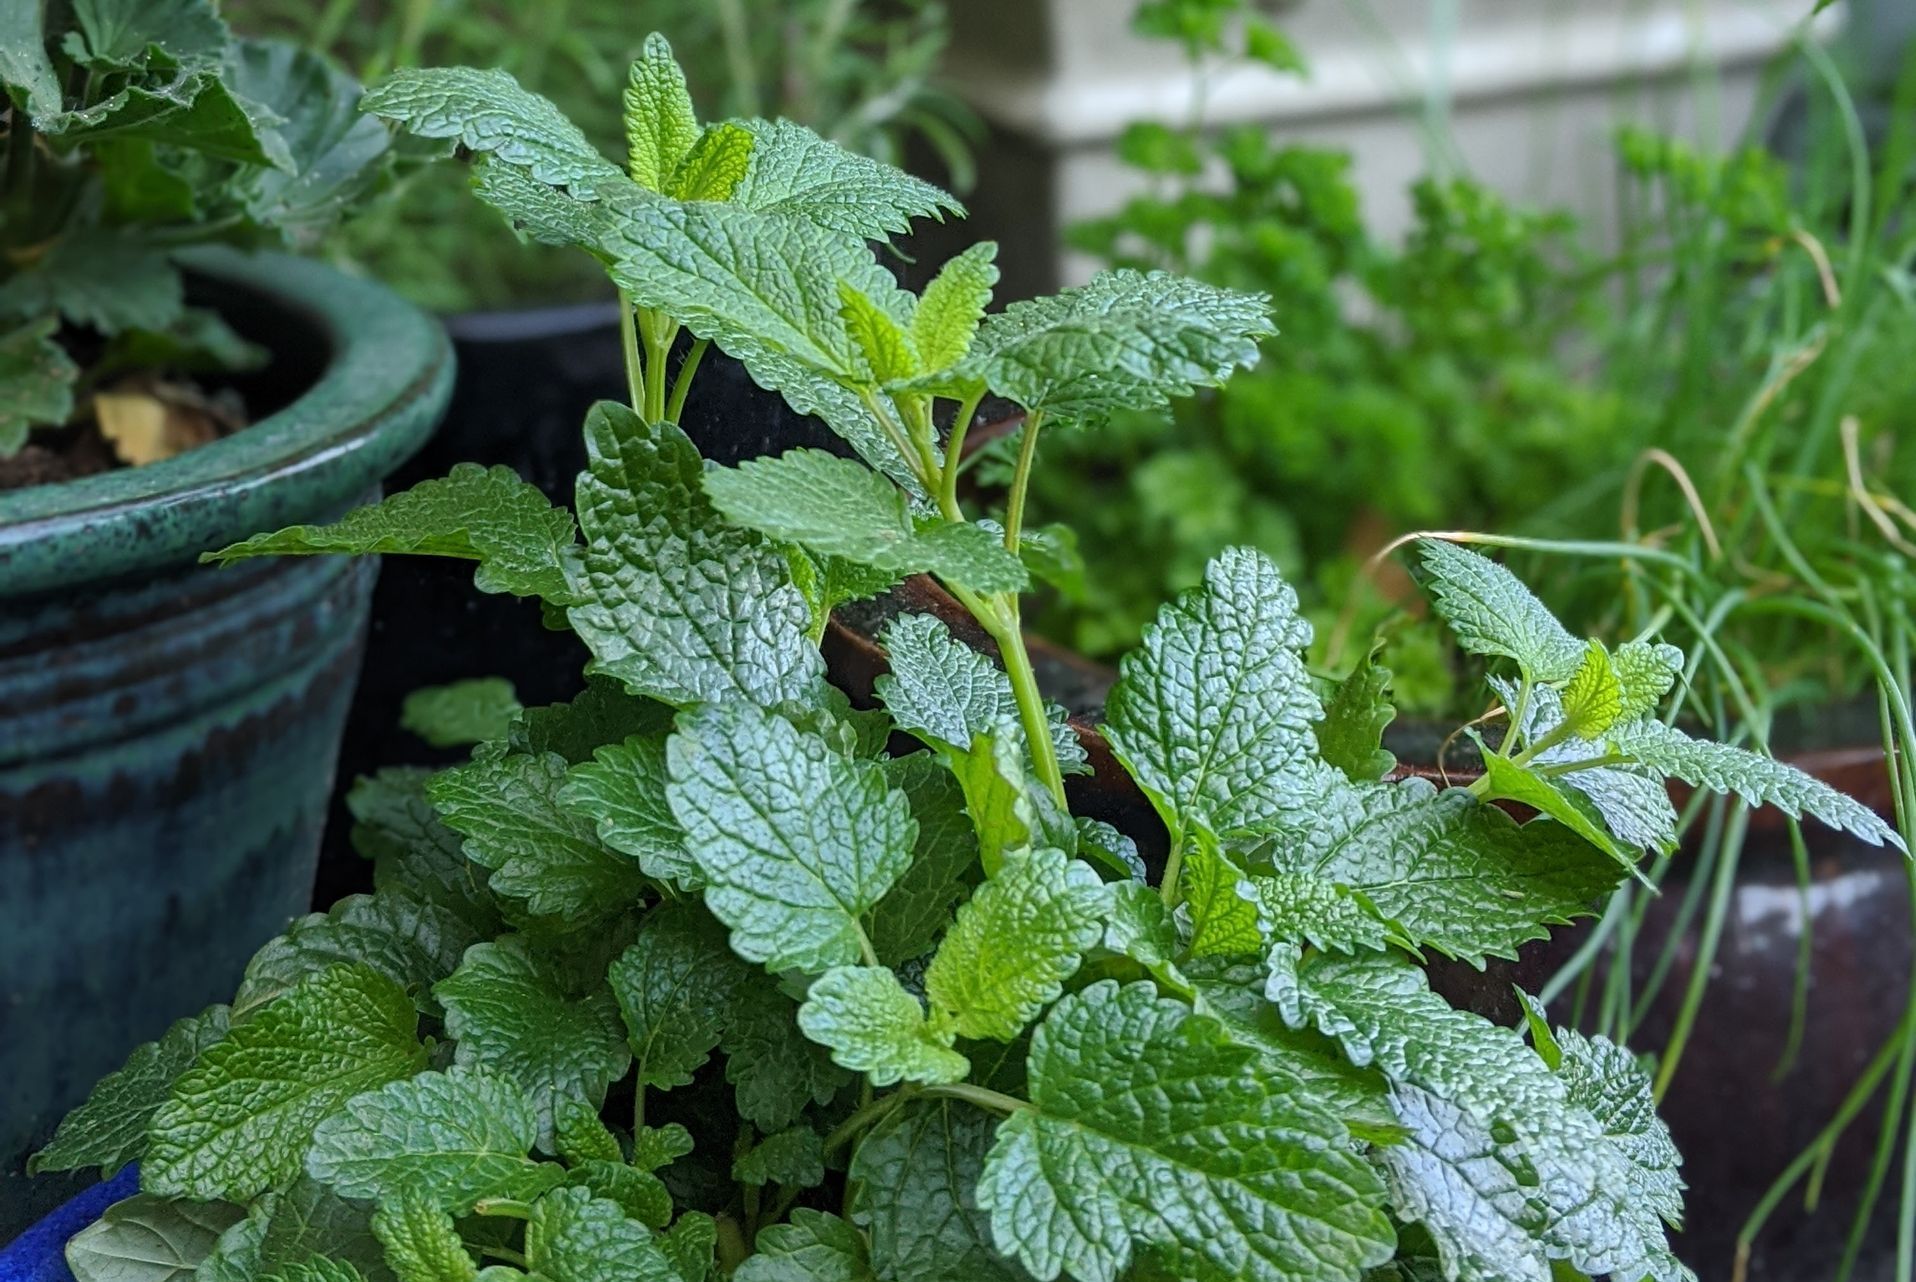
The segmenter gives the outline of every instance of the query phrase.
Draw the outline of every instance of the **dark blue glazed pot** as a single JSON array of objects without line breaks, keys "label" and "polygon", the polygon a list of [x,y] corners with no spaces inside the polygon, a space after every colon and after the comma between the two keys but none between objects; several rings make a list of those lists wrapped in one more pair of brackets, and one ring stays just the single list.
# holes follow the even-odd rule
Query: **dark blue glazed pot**
[{"label": "dark blue glazed pot", "polygon": [[337,558],[287,559],[216,569],[196,565],[199,552],[284,524],[326,519],[364,499],[427,438],[447,402],[454,361],[440,325],[384,290],[307,261],[218,251],[191,257],[196,298],[274,354],[267,371],[239,388],[259,417],[247,431],[154,465],[0,494],[0,1242],[77,1189],[82,1179],[27,1178],[23,1161],[101,1076],[178,1017],[229,996],[251,951],[307,908],[334,763],[362,652],[374,564]]}]

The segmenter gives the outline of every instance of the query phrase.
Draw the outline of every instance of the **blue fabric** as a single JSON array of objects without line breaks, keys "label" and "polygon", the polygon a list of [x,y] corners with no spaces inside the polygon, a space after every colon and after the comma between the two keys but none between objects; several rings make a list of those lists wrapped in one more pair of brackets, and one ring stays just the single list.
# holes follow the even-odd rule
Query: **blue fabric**
[{"label": "blue fabric", "polygon": [[63,1255],[67,1240],[95,1220],[108,1205],[137,1191],[137,1169],[129,1167],[107,1182],[82,1192],[0,1249],[0,1282],[74,1282]]}]

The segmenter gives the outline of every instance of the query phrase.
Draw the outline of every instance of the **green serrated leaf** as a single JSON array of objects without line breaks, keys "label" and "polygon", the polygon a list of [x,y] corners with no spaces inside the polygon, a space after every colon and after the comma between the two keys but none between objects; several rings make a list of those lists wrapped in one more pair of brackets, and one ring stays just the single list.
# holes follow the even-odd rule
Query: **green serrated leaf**
[{"label": "green serrated leaf", "polygon": [[506,936],[469,948],[460,966],[433,991],[444,1005],[447,1034],[457,1039],[454,1064],[505,1078],[527,1094],[538,1120],[535,1142],[547,1152],[555,1149],[556,1113],[563,1101],[582,1100],[594,1106],[603,1103],[609,1084],[624,1075],[630,1063],[617,1005],[610,990],[599,984],[582,994],[568,992],[561,975],[543,961],[524,937]]},{"label": "green serrated leaf", "polygon": [[1034,1036],[1028,1061],[1030,1104],[1001,1124],[977,1190],[978,1204],[990,1212],[996,1242],[1041,1280],[1067,1272],[1084,1282],[1116,1282],[1136,1254],[1146,1253],[1173,1276],[1201,1282],[1356,1279],[1364,1267],[1389,1259],[1394,1242],[1379,1180],[1350,1147],[1344,1128],[1297,1093],[1259,1073],[1257,1054],[1229,1039],[1218,1022],[1157,994],[1153,985],[1103,982],[1060,1000]]},{"label": "green serrated leaf", "polygon": [[951,1101],[928,1101],[899,1108],[859,1143],[849,1172],[855,1190],[852,1218],[869,1232],[871,1266],[880,1282],[1022,1282],[1027,1276],[994,1248],[989,1218],[978,1206],[974,1192],[996,1128],[996,1119],[974,1108]]},{"label": "green serrated leaf", "polygon": [[596,190],[586,198],[569,189],[540,182],[524,169],[490,155],[475,155],[471,162],[471,184],[474,194],[501,214],[520,240],[555,246],[579,248],[598,256],[604,253],[600,245],[606,235],[610,216],[608,206],[596,199]]},{"label": "green serrated leaf", "polygon": [[1259,914],[1257,890],[1209,833],[1199,828],[1187,850],[1180,887],[1182,910],[1189,922],[1188,952],[1195,957],[1262,953],[1265,940]]},{"label": "green serrated leaf", "polygon": [[966,1038],[1010,1041],[1060,993],[1064,981],[1077,971],[1081,956],[1099,940],[1108,903],[1103,884],[1093,869],[1053,848],[1008,852],[1002,864],[958,911],[925,976],[926,993],[941,1023]]},{"label": "green serrated leaf", "polygon": [[454,1219],[420,1188],[406,1187],[385,1199],[371,1217],[371,1229],[384,1248],[386,1260],[400,1282],[474,1282],[478,1270],[460,1238]]},{"label": "green serrated leaf", "polygon": [[72,391],[79,369],[52,336],[58,328],[58,318],[47,316],[0,334],[0,457],[14,452],[25,442],[28,431],[35,426],[63,424],[72,412]]},{"label": "green serrated leaf", "polygon": [[1022,590],[1028,580],[1022,562],[984,529],[973,524],[912,516],[906,494],[884,477],[856,461],[802,447],[776,457],[752,459],[734,468],[713,469],[704,476],[705,493],[728,520],[779,541],[796,544],[817,555],[846,560],[890,574],[928,572],[962,586],[985,592]]},{"label": "green serrated leaf", "polygon": [[552,1282],[681,1282],[678,1270],[646,1227],[624,1216],[614,1203],[592,1197],[586,1189],[562,1188],[545,1195],[534,1205],[526,1229],[525,1252],[531,1272]]},{"label": "green serrated leaf", "polygon": [[567,1099],[559,1102],[554,1108],[554,1150],[568,1164],[576,1165],[588,1161],[623,1162],[624,1156],[618,1140],[601,1120],[598,1108],[579,1099]]},{"label": "green serrated leaf", "polygon": [[1682,672],[1685,661],[1684,653],[1672,645],[1627,640],[1617,648],[1612,657],[1615,672],[1621,687],[1621,709],[1618,723],[1634,722],[1651,714]]},{"label": "green serrated leaf", "polygon": [[597,181],[621,172],[594,149],[581,131],[548,99],[524,89],[511,74],[498,68],[437,67],[401,68],[367,90],[361,102],[362,110],[427,139],[453,139],[470,152],[495,154],[499,159],[523,168],[538,182],[589,192]]},{"label": "green serrated leaf", "polygon": [[795,1189],[810,1188],[823,1182],[825,1172],[821,1137],[809,1127],[799,1126],[766,1137],[733,1160],[733,1179],[744,1184],[758,1186],[776,1184]]},{"label": "green serrated leaf", "polygon": [[637,59],[631,64],[622,97],[624,126],[627,145],[627,170],[633,180],[650,191],[671,194],[670,181],[700,140],[700,129],[685,79],[664,36],[656,32],[647,35]]},{"label": "green serrated leaf", "polygon": [[438,1014],[432,986],[456,968],[463,953],[481,937],[454,910],[390,889],[372,896],[354,895],[338,900],[327,914],[311,914],[292,923],[285,932],[264,944],[249,962],[233,1003],[234,1019],[239,1020],[288,991],[308,975],[340,963],[362,963],[403,988],[421,1013]]},{"label": "green serrated leaf", "polygon": [[900,170],[827,141],[809,129],[788,120],[739,122],[754,138],[751,169],[730,197],[742,209],[797,218],[855,241],[882,239],[910,230],[910,219],[964,213],[962,205],[947,193]]},{"label": "green serrated leaf", "polygon": [[513,720],[523,711],[512,682],[501,677],[485,677],[422,688],[407,695],[401,709],[401,726],[434,747],[456,747],[503,738]]},{"label": "green serrated leaf", "polygon": [[1561,691],[1561,704],[1565,722],[1579,739],[1594,740],[1622,720],[1624,704],[1623,686],[1606,648],[1599,641],[1591,640],[1586,645],[1582,659]]},{"label": "green serrated leaf", "polygon": [[0,5],[0,84],[13,91],[11,95],[36,122],[58,111],[61,105],[60,83],[47,50],[44,7],[40,0],[5,0]]},{"label": "green serrated leaf", "polygon": [[1339,769],[1354,783],[1381,780],[1396,766],[1396,757],[1382,746],[1383,734],[1396,715],[1390,700],[1391,671],[1378,661],[1382,645],[1381,639],[1351,673],[1340,682],[1324,707],[1324,716],[1314,729],[1319,751],[1325,761]]},{"label": "green serrated leaf", "polygon": [[731,947],[742,956],[771,968],[816,971],[857,961],[868,948],[860,921],[909,867],[917,832],[906,797],[888,786],[880,765],[843,758],[815,736],[801,733],[783,719],[737,702],[683,713],[668,749],[668,798],[706,878],[705,899],[714,915],[731,927]]},{"label": "green serrated leaf", "polygon": [[206,1048],[225,1037],[229,1029],[229,1011],[224,1005],[215,1005],[198,1015],[177,1020],[157,1041],[143,1044],[132,1052],[123,1068],[106,1075],[94,1087],[86,1102],[66,1116],[48,1144],[28,1159],[27,1175],[97,1166],[108,1179],[129,1163],[138,1160],[146,1150],[148,1124],[178,1079]]},{"label": "green serrated leaf", "polygon": [[654,1174],[615,1160],[588,1160],[578,1164],[568,1173],[567,1184],[587,1190],[595,1197],[614,1203],[627,1217],[651,1228],[662,1228],[671,1221],[672,1199],[663,1182]]},{"label": "green serrated leaf", "polygon": [[904,1081],[943,1083],[963,1080],[971,1070],[968,1059],[950,1048],[951,1035],[933,1029],[918,998],[905,990],[892,970],[873,966],[837,966],[813,981],[797,1019],[807,1037],[831,1048],[834,1061],[846,1069],[867,1074],[875,1087],[886,1087]]},{"label": "green serrated leaf", "polygon": [[1489,558],[1442,540],[1423,539],[1417,544],[1433,605],[1465,650],[1480,655],[1511,658],[1533,681],[1564,682],[1575,673],[1584,656],[1584,645],[1570,634],[1514,574]]},{"label": "green serrated leaf", "polygon": [[686,848],[686,839],[666,801],[665,734],[647,733],[596,749],[592,762],[572,767],[558,795],[559,804],[571,813],[594,822],[600,840],[609,847],[636,860],[648,877],[684,890],[696,890],[703,883],[698,866]]},{"label": "green serrated leaf", "polygon": [[751,133],[739,125],[727,122],[708,127],[668,178],[668,194],[678,199],[692,201],[727,201],[749,170],[754,139]]},{"label": "green serrated leaf", "polygon": [[668,903],[648,913],[633,944],[613,963],[608,979],[623,1017],[641,1088],[669,1089],[688,1085],[715,1045],[740,988],[755,978],[728,948],[724,927],[695,905]]},{"label": "green serrated leaf", "polygon": [[627,693],[617,681],[603,676],[587,676],[585,690],[569,702],[524,710],[508,733],[508,744],[513,752],[558,754],[574,767],[592,759],[598,749],[640,734],[663,736],[671,727],[673,709],[668,705]]},{"label": "green serrated leaf", "polygon": [[591,670],[618,678],[628,690],[679,706],[740,695],[764,706],[809,698],[822,680],[822,661],[808,634],[809,611],[782,554],[755,534],[726,523],[704,494],[700,456],[685,435],[673,424],[647,424],[626,407],[603,401],[592,408],[585,425],[589,468],[578,484],[579,521],[588,543],[568,619],[595,656]]},{"label": "green serrated leaf", "polygon": [[262,1276],[260,1282],[367,1282],[363,1274],[352,1263],[317,1255],[304,1260],[285,1264],[271,1270]]},{"label": "green serrated leaf", "polygon": [[152,1118],[148,1151],[142,1160],[142,1184],[149,1191],[212,1200],[246,1200],[294,1176],[316,1126],[355,1094],[419,1071],[427,1058],[416,1038],[417,1012],[404,990],[365,966],[343,964],[312,975],[201,1053],[196,1063],[174,1083],[169,1097]]},{"label": "green serrated leaf", "polygon": [[633,1134],[631,1164],[637,1168],[649,1171],[656,1171],[693,1152],[696,1145],[682,1124],[672,1123],[662,1127],[638,1127]]},{"label": "green serrated leaf", "polygon": [[155,47],[171,61],[204,63],[218,59],[231,35],[211,0],[75,0],[71,10],[84,46],[69,51],[87,65],[104,69],[129,67],[145,62]]},{"label": "green serrated leaf", "polygon": [[1556,1068],[1572,1105],[1589,1111],[1630,1165],[1630,1202],[1648,1210],[1674,1228],[1682,1224],[1684,1183],[1678,1173],[1682,1160],[1663,1120],[1657,1114],[1650,1076],[1628,1050],[1604,1037],[1587,1037],[1569,1028],[1558,1028],[1553,1039],[1561,1055]]},{"label": "green serrated leaf", "polygon": [[1023,741],[1013,720],[1000,723],[993,733],[977,735],[966,753],[947,755],[947,761],[962,790],[978,841],[980,864],[988,876],[994,874],[1001,866],[1007,852],[1030,845],[1042,829],[1020,746]]},{"label": "green serrated leaf", "polygon": [[1263,923],[1273,940],[1306,942],[1320,949],[1347,953],[1383,949],[1396,940],[1396,933],[1374,908],[1343,885],[1308,874],[1284,873],[1252,878]]},{"label": "green serrated leaf", "polygon": [[499,894],[524,900],[531,912],[575,924],[614,915],[642,901],[648,884],[633,860],[607,849],[598,839],[593,824],[560,807],[557,798],[568,772],[564,758],[555,753],[484,756],[434,776],[427,792],[445,824],[465,837],[463,851],[476,863],[491,870],[490,886]]},{"label": "green serrated leaf", "polygon": [[1156,888],[1141,881],[1127,880],[1110,885],[1111,905],[1102,943],[1106,950],[1135,961],[1168,990],[1189,998],[1193,992],[1191,984],[1177,962],[1185,946],[1171,911]]},{"label": "green serrated leaf", "polygon": [[711,1215],[689,1210],[680,1216],[659,1239],[660,1245],[673,1262],[683,1282],[707,1282],[714,1268],[718,1224]]},{"label": "green serrated leaf", "polygon": [[771,1226],[761,1232],[757,1240],[757,1253],[745,1261],[733,1276],[739,1282],[874,1282],[875,1277],[868,1261],[864,1237],[839,1217],[808,1208],[795,1209],[790,1223]]},{"label": "green serrated leaf", "polygon": [[[927,614],[913,614],[896,617],[882,633],[890,671],[876,679],[875,690],[899,728],[908,731],[934,747],[964,752],[979,735],[993,734],[1007,722],[1016,727],[1014,741],[1022,747],[1026,744],[1014,691],[1004,671],[988,657],[958,640],[940,618]],[[1086,752],[1059,706],[1048,707],[1052,746],[1061,766],[1069,773],[1086,769]]]},{"label": "green serrated leaf", "polygon": [[431,772],[408,768],[388,768],[371,777],[362,777],[348,793],[347,806],[355,821],[351,834],[353,848],[374,862],[375,891],[435,906],[450,914],[473,940],[497,935],[504,924],[486,884],[485,871],[465,857],[461,838],[439,821],[425,792]]},{"label": "green serrated leaf", "polygon": [[263,1194],[251,1204],[247,1219],[226,1232],[198,1274],[198,1282],[254,1282],[273,1270],[302,1263],[319,1254],[353,1266],[369,1282],[394,1282],[394,1275],[385,1262],[383,1248],[372,1229],[370,1205],[340,1197],[329,1188],[302,1174],[286,1188]]},{"label": "green serrated leaf", "polygon": [[885,763],[892,785],[907,796],[919,830],[910,865],[871,913],[868,931],[875,954],[882,964],[895,967],[927,953],[951,919],[953,908],[965,891],[965,879],[979,857],[976,836],[964,808],[964,795],[955,777],[930,753],[916,753]]},{"label": "green serrated leaf", "polygon": [[988,241],[976,244],[946,262],[931,282],[925,287],[911,321],[909,334],[924,369],[939,372],[959,362],[969,351],[1000,275],[995,262],[997,243]]},{"label": "green serrated leaf", "polygon": [[827,1048],[807,1038],[797,1024],[798,1005],[772,985],[757,984],[742,989],[720,1042],[727,1057],[726,1077],[735,1087],[738,1113],[767,1134],[787,1128],[808,1105],[829,1103],[840,1088],[851,1080],[850,1074],[833,1062]]},{"label": "green serrated leaf", "polygon": [[1249,548],[1227,549],[1206,568],[1204,583],[1163,608],[1137,651],[1126,657],[1107,705],[1107,733],[1120,759],[1145,791],[1178,841],[1198,826],[1223,838],[1256,833],[1303,818],[1336,776],[1318,756],[1314,725],[1323,715],[1301,658],[1311,639],[1310,625],[1297,614],[1296,597],[1268,556]]},{"label": "green serrated leaf", "polygon": [[905,327],[848,281],[839,281],[840,316],[850,337],[857,361],[852,372],[863,379],[880,385],[910,378],[919,371],[920,360]]},{"label": "green serrated leaf", "polygon": [[559,605],[568,601],[567,568],[578,557],[572,516],[506,467],[461,463],[442,479],[430,480],[351,513],[332,526],[301,525],[257,536],[204,555],[201,560],[221,564],[253,556],[336,554],[410,554],[444,556],[478,562],[473,582],[482,591],[541,598]]},{"label": "green serrated leaf", "polygon": [[73,1236],[65,1247],[65,1260],[76,1282],[184,1282],[210,1253],[222,1232],[244,1217],[243,1209],[223,1203],[206,1203],[142,1193],[112,1204],[91,1224]]},{"label": "green serrated leaf", "polygon": [[1480,744],[1488,790],[1484,795],[1486,800],[1510,800],[1529,806],[1555,820],[1615,860],[1623,867],[1634,872],[1641,851],[1625,846],[1613,836],[1605,825],[1602,814],[1588,798],[1560,782]]}]

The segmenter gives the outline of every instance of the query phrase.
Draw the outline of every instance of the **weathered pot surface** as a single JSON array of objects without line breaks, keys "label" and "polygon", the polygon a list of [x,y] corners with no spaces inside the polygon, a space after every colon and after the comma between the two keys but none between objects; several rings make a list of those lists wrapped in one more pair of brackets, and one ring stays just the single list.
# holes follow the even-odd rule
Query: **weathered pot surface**
[{"label": "weathered pot surface", "polygon": [[0,1009],[5,1009],[0,1075],[0,1241],[74,1189],[79,1178],[25,1178],[22,1160],[105,1072],[177,1017],[229,996],[251,951],[306,907],[339,734],[359,660],[373,565],[329,558],[253,562],[223,569],[195,565],[199,552],[284,524],[325,519],[363,499],[425,436],[444,405],[453,369],[440,327],[384,290],[299,259],[214,252],[190,255],[194,295],[275,356],[267,372],[237,381],[250,404],[269,411],[245,431],[160,463],[0,495]]}]

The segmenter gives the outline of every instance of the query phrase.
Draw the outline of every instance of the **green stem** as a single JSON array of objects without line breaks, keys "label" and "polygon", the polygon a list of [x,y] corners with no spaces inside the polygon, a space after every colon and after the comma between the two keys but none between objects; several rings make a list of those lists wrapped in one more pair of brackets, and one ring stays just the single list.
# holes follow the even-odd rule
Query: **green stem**
[{"label": "green stem", "polygon": [[525,1254],[519,1251],[505,1246],[487,1244],[480,1247],[481,1255],[498,1260],[524,1270],[529,1270],[529,1262]]},{"label": "green stem", "polygon": [[1634,760],[1626,754],[1612,753],[1594,757],[1559,763],[1552,763],[1537,767],[1533,773],[1543,777],[1556,777],[1584,770],[1626,764]]},{"label": "green stem", "polygon": [[1533,687],[1532,679],[1526,670],[1522,676],[1518,697],[1515,708],[1511,710],[1508,725],[1498,750],[1501,755],[1508,755],[1515,744],[1525,719]]},{"label": "green stem", "polygon": [[502,1198],[489,1198],[481,1200],[474,1205],[474,1214],[484,1217],[505,1218],[528,1220],[531,1215],[532,1207],[530,1203],[518,1199]]},{"label": "green stem", "polygon": [[1025,644],[1015,595],[1006,594],[992,599],[999,609],[972,609],[972,613],[998,644],[1005,669],[1010,679],[1036,772],[1040,780],[1062,808],[1068,806],[1064,791],[1062,771],[1051,736],[1049,716]]},{"label": "green stem", "polygon": [[1033,1107],[1030,1103],[1007,1094],[988,1088],[967,1083],[954,1083],[926,1086],[921,1093],[928,1097],[943,1097],[959,1099],[1007,1117]]},{"label": "green stem", "polygon": [[684,406],[693,378],[710,344],[710,339],[698,339],[690,347],[675,378],[670,398],[665,411],[666,420],[676,425],[680,422]]},{"label": "green stem", "polygon": [[913,470],[922,486],[928,491],[934,489],[934,478],[924,473],[923,455],[906,431],[878,398],[877,392],[869,387],[861,391],[861,400],[898,452],[907,467]]},{"label": "green stem", "polygon": [[647,422],[655,424],[666,420],[667,368],[670,350],[679,328],[678,324],[662,314],[651,309],[641,309],[637,316],[638,330],[645,344],[644,395],[643,416]]},{"label": "green stem", "polygon": [[982,389],[961,404],[954,419],[947,443],[941,490],[939,497],[942,512],[950,520],[962,519],[957,494],[964,458],[964,447],[967,435],[983,394]]},{"label": "green stem", "polygon": [[1033,411],[1028,414],[1024,428],[1019,453],[1009,494],[1005,524],[1005,546],[1015,554],[1019,549],[1026,498],[1039,430],[1042,424],[1042,412]]},{"label": "green stem", "polygon": [[619,296],[621,341],[627,378],[629,403],[634,413],[643,414],[645,379],[645,372],[637,335],[635,311],[629,295],[620,290]]},{"label": "green stem", "polygon": [[1181,838],[1172,845],[1167,858],[1165,868],[1160,884],[1160,894],[1163,901],[1168,907],[1174,904],[1181,867],[1184,844]]},{"label": "green stem", "polygon": [[893,1093],[865,1104],[830,1132],[823,1141],[823,1152],[829,1155],[878,1122],[917,1092],[916,1087],[906,1086]]}]

